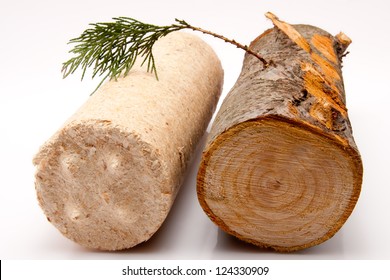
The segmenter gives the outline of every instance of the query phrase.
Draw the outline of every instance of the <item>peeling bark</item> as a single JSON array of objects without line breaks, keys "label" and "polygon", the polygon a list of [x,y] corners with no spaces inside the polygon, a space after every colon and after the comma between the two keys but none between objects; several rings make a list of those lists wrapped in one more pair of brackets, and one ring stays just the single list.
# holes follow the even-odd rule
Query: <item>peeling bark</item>
[{"label": "peeling bark", "polygon": [[263,33],[251,43],[250,48],[272,63],[265,70],[255,57],[247,54],[244,60],[242,71],[237,81],[225,99],[212,126],[199,170],[197,181],[198,198],[203,208],[210,218],[225,231],[241,239],[262,247],[270,247],[279,251],[293,251],[317,245],[332,237],[341,227],[350,215],[360,194],[363,172],[361,158],[353,137],[347,110],[341,68],[341,59],[351,41],[343,32],[335,37],[317,27],[306,25],[289,25],[268,12],[267,17],[273,21],[275,27]]}]

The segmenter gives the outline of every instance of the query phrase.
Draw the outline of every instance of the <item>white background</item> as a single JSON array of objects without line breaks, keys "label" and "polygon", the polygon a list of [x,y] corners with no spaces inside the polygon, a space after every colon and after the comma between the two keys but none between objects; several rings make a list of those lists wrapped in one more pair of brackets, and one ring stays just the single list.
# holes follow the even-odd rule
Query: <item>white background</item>
[{"label": "white background", "polygon": [[[0,0],[0,226],[0,259],[390,259],[390,185],[389,181],[390,165],[389,131],[390,77],[390,22],[389,18],[390,2],[385,0],[358,1],[336,0],[319,1],[247,0],[236,1],[218,0],[175,1],[89,0],[46,1]],[[350,119],[353,126],[355,139],[362,155],[364,166],[364,181],[361,196],[353,213],[342,229],[330,240],[316,247],[290,254],[281,254],[257,248],[239,241],[223,233],[206,217],[196,199],[195,180],[201,149],[199,149],[173,208],[162,228],[147,242],[129,250],[112,253],[86,250],[62,236],[46,219],[36,201],[34,186],[34,169],[31,159],[38,149],[87,98],[98,82],[87,79],[80,83],[78,75],[63,80],[60,72],[62,63],[69,58],[69,39],[76,37],[92,22],[110,21],[112,17],[127,16],[158,25],[171,24],[176,17],[247,44],[272,25],[263,15],[269,10],[290,23],[306,23],[320,27],[333,34],[342,31],[354,40],[349,49],[350,53],[344,60],[343,71]],[[222,62],[225,72],[224,97],[233,85],[241,69],[243,52],[216,39],[197,34],[213,46]]]}]

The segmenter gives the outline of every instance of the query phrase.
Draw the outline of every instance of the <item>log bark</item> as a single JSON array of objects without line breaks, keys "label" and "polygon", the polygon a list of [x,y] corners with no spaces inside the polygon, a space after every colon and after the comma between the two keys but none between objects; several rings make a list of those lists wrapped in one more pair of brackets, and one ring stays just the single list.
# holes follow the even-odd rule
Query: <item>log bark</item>
[{"label": "log bark", "polygon": [[227,232],[243,240],[262,247],[268,247],[280,251],[293,251],[310,247],[321,243],[332,237],[341,227],[350,215],[360,195],[363,168],[359,152],[353,138],[351,125],[348,117],[341,68],[341,59],[351,39],[341,33],[335,37],[317,27],[306,25],[291,25],[268,13],[275,26],[252,41],[250,48],[272,63],[266,68],[253,56],[246,54],[240,76],[222,104],[211,129],[203,155],[197,178],[197,189],[199,202],[211,220]]},{"label": "log bark", "polygon": [[36,188],[38,200],[48,219],[65,236],[86,247],[105,250],[116,250],[129,248],[147,240],[156,232],[166,217],[182,182],[184,172],[197,144],[204,133],[215,109],[222,89],[223,73],[220,62],[213,50],[204,42],[197,37],[186,33],[174,32],[155,43],[153,51],[159,77],[158,82],[153,74],[146,72],[145,67],[137,66],[125,77],[107,83],[86,102],[65,124],[60,130],[43,145],[34,159],[34,163],[37,167],[36,176]]}]

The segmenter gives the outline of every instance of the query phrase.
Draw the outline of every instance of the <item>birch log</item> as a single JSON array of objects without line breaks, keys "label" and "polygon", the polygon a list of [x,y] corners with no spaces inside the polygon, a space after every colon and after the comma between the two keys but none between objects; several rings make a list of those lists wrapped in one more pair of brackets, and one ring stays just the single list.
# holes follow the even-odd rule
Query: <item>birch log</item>
[{"label": "birch log", "polygon": [[107,250],[116,250],[129,248],[149,239],[158,229],[166,217],[182,182],[184,172],[198,142],[204,133],[214,111],[222,89],[223,73],[219,59],[210,47],[196,36],[185,33],[175,32],[158,41],[153,49],[159,80],[152,73],[146,73],[145,67],[135,66],[128,76],[107,83],[86,102],[66,123],[60,130],[43,145],[34,159],[34,163],[37,167],[36,176],[36,189],[39,202],[49,221],[65,236],[86,247]]},{"label": "birch log", "polygon": [[212,126],[203,155],[197,178],[197,190],[200,203],[210,218],[225,231],[243,240],[262,247],[269,247],[279,251],[293,251],[320,244],[334,235],[350,216],[359,196],[362,180],[362,161],[352,135],[352,131],[347,112],[341,68],[341,58],[351,39],[341,33],[335,37],[316,27],[305,25],[288,25],[269,12],[268,15],[276,27],[265,32],[253,41],[249,47],[271,63],[265,70],[256,57],[247,54],[238,80],[225,99]]}]

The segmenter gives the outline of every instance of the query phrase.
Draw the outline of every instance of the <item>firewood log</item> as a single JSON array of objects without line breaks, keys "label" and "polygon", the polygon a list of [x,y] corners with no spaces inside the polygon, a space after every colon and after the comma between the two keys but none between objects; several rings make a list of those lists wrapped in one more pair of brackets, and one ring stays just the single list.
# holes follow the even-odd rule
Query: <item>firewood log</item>
[{"label": "firewood log", "polygon": [[223,230],[247,242],[281,251],[293,251],[310,247],[328,240],[340,229],[352,212],[360,194],[363,168],[359,152],[353,138],[351,125],[348,116],[340,62],[351,40],[343,33],[333,36],[317,27],[306,25],[291,25],[281,21],[274,14],[268,13],[275,26],[262,34],[251,43],[250,48],[270,62],[265,69],[256,57],[246,54],[240,76],[222,104],[211,129],[203,155],[197,178],[197,190],[200,203],[207,215]]}]

